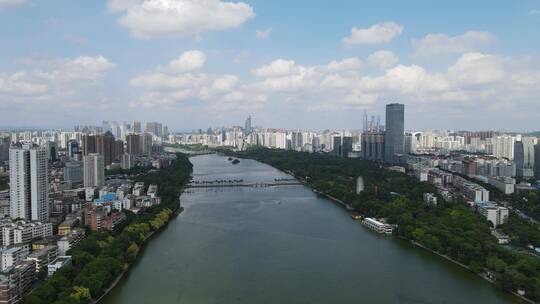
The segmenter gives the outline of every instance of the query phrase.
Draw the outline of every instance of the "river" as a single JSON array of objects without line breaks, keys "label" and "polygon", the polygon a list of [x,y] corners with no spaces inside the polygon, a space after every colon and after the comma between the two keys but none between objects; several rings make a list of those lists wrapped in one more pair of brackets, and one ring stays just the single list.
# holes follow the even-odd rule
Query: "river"
[{"label": "river", "polygon": [[[497,289],[484,280],[452,263],[396,238],[380,236],[352,220],[344,209],[328,199],[318,197],[306,186],[280,186],[265,188],[241,188],[193,189],[181,196],[181,203],[185,210],[148,243],[138,260],[117,286],[104,300],[105,304],[166,303],[204,304],[245,304],[282,303],[286,304],[343,303],[520,303],[515,297]],[[224,157],[216,155],[204,155],[191,158],[194,168],[193,176],[195,180],[243,179],[247,182],[261,182],[289,176],[269,166],[253,160],[243,160],[235,166]]]}]

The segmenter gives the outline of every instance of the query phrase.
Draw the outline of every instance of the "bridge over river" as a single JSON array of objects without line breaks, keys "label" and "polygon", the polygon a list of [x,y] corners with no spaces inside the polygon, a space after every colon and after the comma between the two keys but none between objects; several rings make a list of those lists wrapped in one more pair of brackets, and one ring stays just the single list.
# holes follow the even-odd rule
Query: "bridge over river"
[{"label": "bridge over river", "polygon": [[298,185],[302,185],[302,183],[294,179],[278,179],[268,182],[244,182],[244,180],[198,180],[190,182],[185,188],[215,188],[238,187],[246,187],[257,188],[266,187],[283,186]]}]

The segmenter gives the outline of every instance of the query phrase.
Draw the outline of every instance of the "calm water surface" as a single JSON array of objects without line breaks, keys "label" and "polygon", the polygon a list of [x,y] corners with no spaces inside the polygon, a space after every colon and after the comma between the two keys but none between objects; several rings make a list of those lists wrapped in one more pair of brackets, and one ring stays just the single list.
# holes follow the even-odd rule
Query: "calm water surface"
[{"label": "calm water surface", "polygon": [[[165,230],[152,239],[131,270],[105,300],[105,304],[164,303],[206,304],[307,303],[519,303],[514,297],[496,289],[483,280],[453,264],[395,238],[379,236],[353,221],[343,209],[327,199],[317,197],[309,188],[301,186],[283,186],[259,189],[251,188],[232,188],[205,190],[198,189],[182,195],[181,202],[185,209]],[[232,165],[224,156],[206,155],[191,158],[194,168],[194,180],[241,179],[248,181],[271,181],[289,176],[271,167],[252,160],[242,160],[240,164]]]}]

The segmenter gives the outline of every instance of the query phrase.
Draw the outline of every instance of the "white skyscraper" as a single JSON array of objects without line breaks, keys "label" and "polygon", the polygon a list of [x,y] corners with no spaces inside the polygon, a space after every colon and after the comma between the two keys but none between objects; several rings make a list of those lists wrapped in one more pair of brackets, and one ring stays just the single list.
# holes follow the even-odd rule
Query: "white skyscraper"
[{"label": "white skyscraper", "polygon": [[502,136],[498,136],[494,139],[492,140],[493,146],[493,155],[498,158],[506,158],[512,160],[514,159],[514,149],[515,137],[506,135]]},{"label": "white skyscraper", "polygon": [[83,157],[83,164],[84,186],[85,188],[98,187],[104,187],[104,157],[101,155],[96,153],[92,153]]},{"label": "white skyscraper", "polygon": [[48,170],[48,154],[46,149],[31,144],[13,145],[9,150],[10,176],[10,216],[14,219],[19,218],[29,220],[48,222],[49,218],[49,193]]}]

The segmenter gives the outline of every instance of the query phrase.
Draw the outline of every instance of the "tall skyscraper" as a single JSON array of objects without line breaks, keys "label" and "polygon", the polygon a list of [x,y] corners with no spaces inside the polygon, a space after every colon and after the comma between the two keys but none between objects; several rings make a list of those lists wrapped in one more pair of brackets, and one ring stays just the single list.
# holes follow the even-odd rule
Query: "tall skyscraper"
[{"label": "tall skyscraper", "polygon": [[87,155],[93,153],[97,153],[96,142],[96,136],[94,135],[83,135],[82,142],[82,151],[83,155]]},{"label": "tall skyscraper", "polygon": [[396,103],[386,105],[386,120],[385,124],[386,128],[385,139],[385,157],[384,159],[386,163],[396,163],[398,159],[397,155],[400,155],[404,154],[404,104]]},{"label": "tall skyscraper", "polygon": [[11,145],[11,140],[10,136],[8,136],[0,135],[0,162],[7,161],[9,157],[9,149]]},{"label": "tall skyscraper", "polygon": [[96,187],[103,187],[105,178],[104,177],[104,158],[102,155],[95,153],[90,154],[83,157],[83,166],[84,186],[85,188]]},{"label": "tall skyscraper", "polygon": [[250,135],[252,132],[252,123],[251,116],[248,116],[248,117],[245,122],[245,126],[244,129],[245,135]]},{"label": "tall skyscraper", "polygon": [[150,133],[158,137],[162,137],[163,133],[163,128],[161,123],[153,122],[147,122],[145,125],[145,130],[143,131]]},{"label": "tall skyscraper", "polygon": [[537,143],[535,146],[535,151],[534,149],[535,157],[535,176],[538,178],[540,178],[540,143]]},{"label": "tall skyscraper", "polygon": [[49,201],[48,154],[47,149],[30,144],[16,144],[10,148],[9,152],[10,174],[10,216],[14,219],[19,218],[27,220],[31,220],[47,222],[49,219]]},{"label": "tall skyscraper", "polygon": [[383,161],[384,157],[385,147],[385,133],[381,131],[377,131],[369,131],[362,133],[361,141],[361,150],[362,158],[367,160],[376,161]]},{"label": "tall skyscraper", "polygon": [[491,140],[493,147],[493,155],[498,158],[506,158],[511,160],[514,159],[514,149],[515,137],[507,135],[503,135],[505,136],[498,136],[491,139]]},{"label": "tall skyscraper", "polygon": [[516,165],[516,173],[518,177],[525,178],[530,178],[534,176],[535,164],[535,146],[537,143],[537,139],[534,137],[522,137],[520,141],[515,141],[514,152],[514,158]]},{"label": "tall skyscraper", "polygon": [[332,151],[335,157],[342,157],[342,140],[341,136],[334,136],[333,138],[332,147]]},{"label": "tall skyscraper", "polygon": [[133,124],[133,132],[136,133],[141,133],[142,129],[141,131],[141,122],[139,121],[134,121]]},{"label": "tall skyscraper", "polygon": [[140,135],[140,143],[141,145],[140,149],[140,153],[146,155],[151,155],[152,151],[153,137],[151,133],[146,133],[146,132]]},{"label": "tall skyscraper", "polygon": [[77,156],[80,152],[79,142],[76,140],[70,140],[67,144],[68,153],[68,157],[73,160],[78,158],[78,156]]},{"label": "tall skyscraper", "polygon": [[105,134],[96,136],[96,152],[104,157],[104,165],[107,166],[111,165],[113,161],[114,150],[115,144],[115,139],[113,135],[109,130]]},{"label": "tall skyscraper", "polygon": [[341,157],[348,158],[350,153],[352,152],[353,140],[354,139],[350,136],[343,136],[342,139],[342,150]]},{"label": "tall skyscraper", "polygon": [[131,155],[133,155],[137,156],[141,154],[141,138],[139,134],[128,134],[126,138],[127,153]]}]

